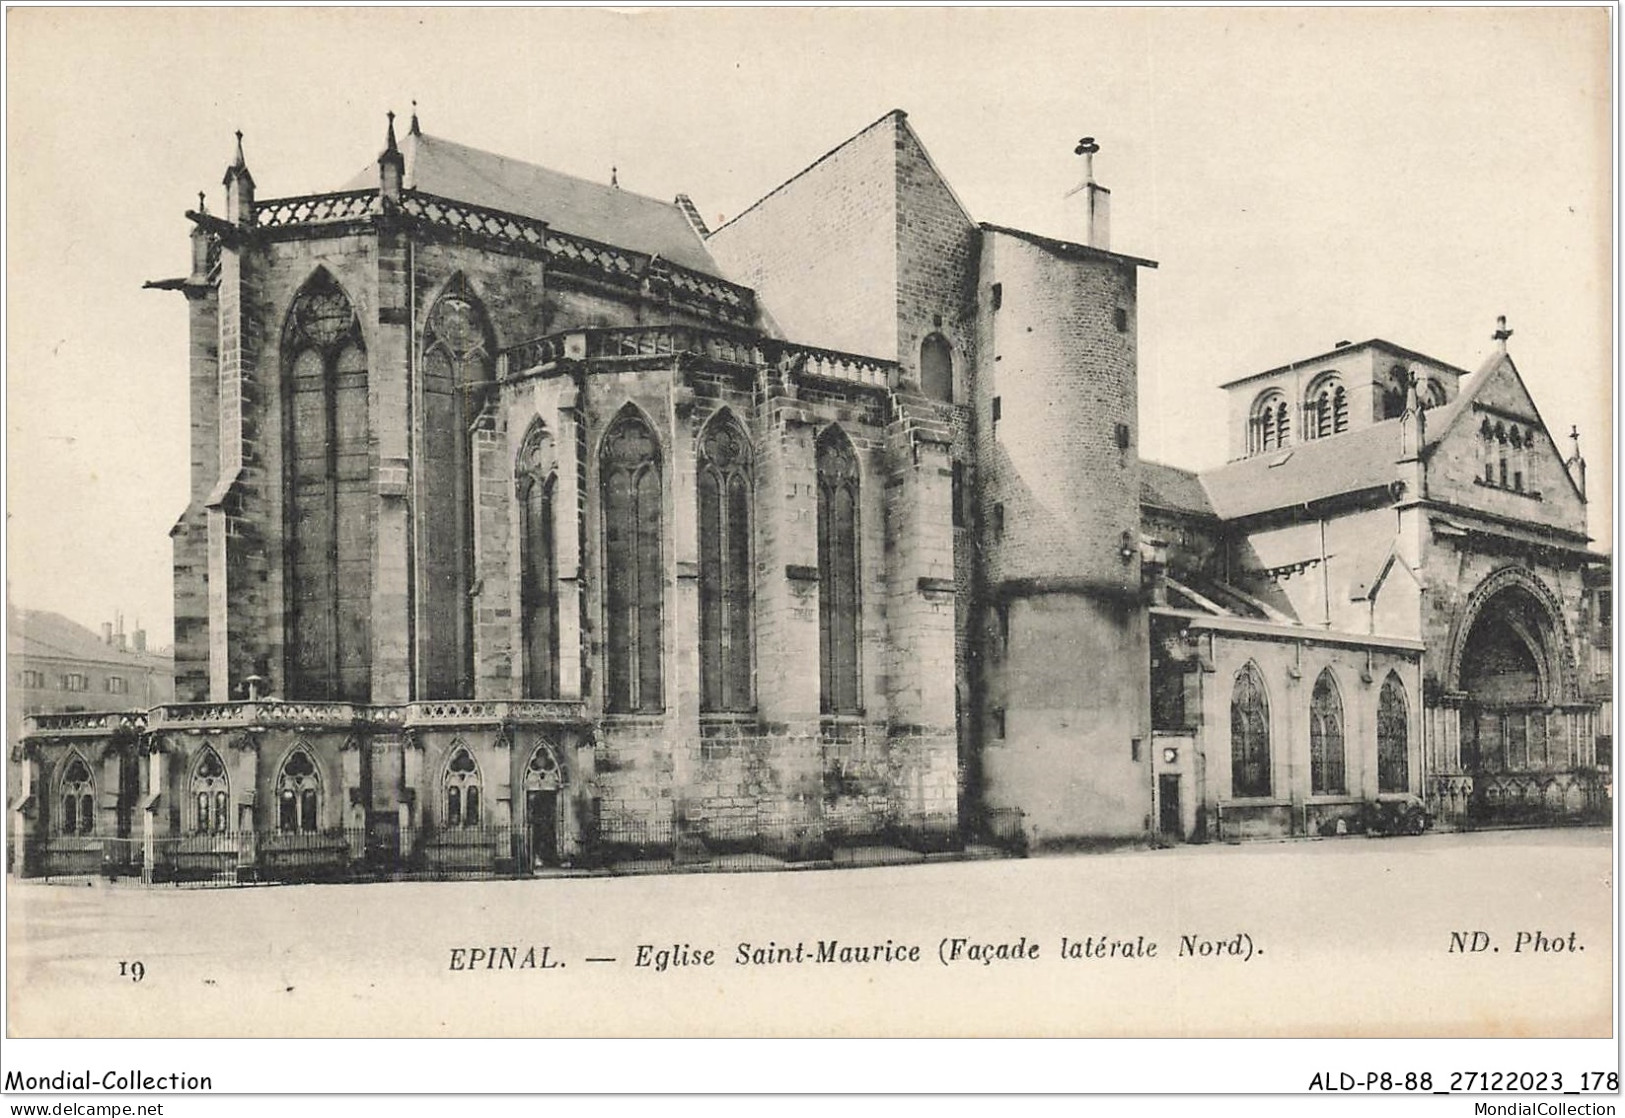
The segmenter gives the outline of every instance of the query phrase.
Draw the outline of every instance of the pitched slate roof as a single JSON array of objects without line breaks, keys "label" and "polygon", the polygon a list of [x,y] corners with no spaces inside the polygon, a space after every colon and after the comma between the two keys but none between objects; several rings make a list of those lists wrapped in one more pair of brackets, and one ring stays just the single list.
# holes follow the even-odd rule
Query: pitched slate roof
[{"label": "pitched slate roof", "polygon": [[7,653],[9,657],[29,656],[131,666],[136,665],[166,671],[172,670],[172,656],[149,650],[143,653],[129,649],[122,652],[104,643],[96,633],[56,612],[12,607],[9,611]]},{"label": "pitched slate roof", "polygon": [[1196,472],[1149,460],[1142,460],[1141,465],[1140,503],[1158,508],[1213,517],[1214,510]]},{"label": "pitched slate roof", "polygon": [[1327,438],[1294,444],[1278,451],[1265,452],[1201,474],[1200,479],[1215,513],[1226,520],[1390,484],[1396,479],[1395,465],[1400,453],[1400,420],[1392,419]]},{"label": "pitched slate roof", "polygon": [[1181,572],[1178,580],[1170,576],[1167,580],[1168,604],[1174,608],[1191,610],[1221,616],[1227,615],[1251,619],[1292,623],[1297,619],[1279,611],[1272,611],[1258,600],[1221,581],[1204,577],[1194,572]]},{"label": "pitched slate roof", "polygon": [[[405,160],[404,186],[431,194],[541,220],[560,231],[647,254],[656,254],[671,263],[720,278],[723,274],[677,205],[428,135],[412,133],[400,144]],[[340,189],[357,190],[378,186],[378,168],[371,164]]]}]

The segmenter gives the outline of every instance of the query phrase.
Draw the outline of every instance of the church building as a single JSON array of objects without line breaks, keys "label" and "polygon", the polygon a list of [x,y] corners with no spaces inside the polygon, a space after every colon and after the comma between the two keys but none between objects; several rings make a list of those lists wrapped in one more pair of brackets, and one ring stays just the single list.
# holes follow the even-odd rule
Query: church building
[{"label": "church building", "polygon": [[1475,374],[1381,340],[1351,345],[1228,383],[1231,462],[1199,474],[1141,458],[1137,390],[1138,275],[1156,264],[1109,247],[1109,192],[1093,180],[1091,140],[1076,243],[972,219],[900,110],[887,114],[714,230],[684,194],[667,203],[410,129],[349,182],[325,194],[259,200],[239,135],[220,212],[192,210],[190,274],[149,284],[187,300],[191,414],[191,499],[174,528],[176,702],[114,716],[37,715],[27,725],[10,818],[25,870],[274,879],[401,871],[509,873],[660,858],[699,862],[737,851],[802,862],[869,845],[933,853],[984,841],[1031,849],[1077,843],[1347,833],[1383,804],[1422,804],[1447,827],[1606,815],[1611,759],[1590,664],[1607,561],[1586,546],[1584,460],[1555,446],[1498,331],[1496,348]]}]

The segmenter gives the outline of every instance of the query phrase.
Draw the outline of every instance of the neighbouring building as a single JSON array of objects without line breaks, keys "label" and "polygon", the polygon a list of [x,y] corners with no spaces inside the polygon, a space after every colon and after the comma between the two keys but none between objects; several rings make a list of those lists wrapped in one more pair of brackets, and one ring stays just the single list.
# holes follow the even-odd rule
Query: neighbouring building
[{"label": "neighbouring building", "polygon": [[146,630],[139,627],[126,634],[122,618],[103,624],[100,635],[58,613],[8,606],[7,670],[8,674],[6,737],[12,747],[21,742],[24,716],[33,714],[143,710],[174,700],[173,659],[170,649],[148,649]]},{"label": "neighbouring building", "polygon": [[1140,259],[1109,248],[1109,193],[1093,180],[1091,140],[1076,243],[973,220],[900,111],[889,113],[713,231],[684,195],[669,204],[423,134],[416,118],[357,179],[330,193],[260,201],[239,140],[222,213],[191,211],[191,274],[153,284],[188,300],[192,417],[191,503],[174,529],[177,699],[132,713],[120,735],[80,715],[37,715],[24,744],[34,795],[12,813],[32,868],[58,867],[69,796],[91,795],[91,834],[114,834],[130,811],[145,872],[292,875],[402,866],[500,872],[662,851],[681,860],[744,848],[796,860],[871,842],[937,851],[979,837],[1030,844],[1327,833],[1357,828],[1375,803],[1423,798],[1449,826],[1605,813],[1610,762],[1593,652],[1605,561],[1586,547],[1583,460],[1553,445],[1504,343],[1475,374],[1376,339],[1230,383],[1231,463],[1196,473],[1141,459],[1136,344]]},{"label": "neighbouring building", "polygon": [[[15,607],[8,603],[6,670],[6,733],[9,789],[13,819],[38,811],[33,801],[39,788],[28,781],[34,766],[24,765],[23,733],[25,717],[60,713],[112,732],[130,711],[145,711],[174,700],[174,661],[169,649],[148,649],[146,631],[139,627],[126,634],[123,618],[102,624],[100,635],[56,612]],[[136,790],[134,752],[116,750],[104,783],[110,798],[104,805],[91,804],[88,814],[94,828],[104,807],[113,813],[114,823],[108,833],[130,836]],[[64,797],[58,816],[61,830],[71,837],[84,831],[86,814],[83,799],[76,795],[71,809]],[[8,843],[9,861],[19,844]]]}]

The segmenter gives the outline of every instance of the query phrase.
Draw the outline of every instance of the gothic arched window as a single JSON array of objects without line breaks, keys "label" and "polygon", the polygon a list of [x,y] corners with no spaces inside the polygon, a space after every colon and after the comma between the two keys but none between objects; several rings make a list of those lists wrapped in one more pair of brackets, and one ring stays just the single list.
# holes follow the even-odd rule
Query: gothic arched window
[{"label": "gothic arched window", "polygon": [[229,830],[229,785],[224,767],[218,754],[211,748],[205,747],[194,767],[191,780],[193,827],[195,833],[220,833]]},{"label": "gothic arched window", "polygon": [[832,426],[818,442],[816,457],[818,493],[817,526],[819,580],[821,710],[825,713],[845,714],[861,712],[859,685],[859,480],[856,456],[850,443],[839,429]]},{"label": "gothic arched window", "polygon": [[952,403],[954,393],[952,348],[946,338],[939,333],[932,333],[922,341],[920,353],[920,374],[921,390],[927,397]]},{"label": "gothic arched window", "polygon": [[301,746],[293,751],[284,762],[277,781],[278,817],[278,830],[287,833],[318,831],[320,792],[320,782],[311,755]]},{"label": "gothic arched window", "polygon": [[1377,730],[1378,756],[1378,792],[1383,793],[1399,793],[1408,791],[1408,705],[1403,684],[1395,673],[1390,672],[1380,691]]},{"label": "gothic arched window", "polygon": [[1495,484],[1495,467],[1496,447],[1495,430],[1487,417],[1481,424],[1479,435],[1480,439],[1481,457],[1483,468],[1483,477],[1486,484]]},{"label": "gothic arched window", "polygon": [[559,685],[558,661],[559,651],[557,572],[554,533],[554,495],[557,476],[552,441],[537,421],[522,443],[516,466],[516,485],[520,517],[522,668],[523,693],[526,698],[557,698]]},{"label": "gothic arched window", "polygon": [[467,748],[458,744],[448,761],[443,782],[445,811],[444,823],[445,827],[475,827],[481,824],[481,781],[477,765]]},{"label": "gothic arched window", "polygon": [[751,570],[751,453],[742,431],[729,417],[719,417],[708,426],[700,442],[698,472],[700,586],[701,710],[742,711],[752,707],[752,647],[753,601]]},{"label": "gothic arched window", "polygon": [[372,526],[367,359],[358,320],[349,299],[327,271],[320,271],[296,294],[285,325],[283,351],[287,360],[285,424],[288,615],[288,644],[285,678],[286,693],[292,698],[365,702],[370,698]]},{"label": "gothic arched window", "polygon": [[425,698],[469,697],[473,692],[473,625],[474,545],[473,434],[486,413],[494,364],[494,346],[484,310],[464,278],[459,274],[447,285],[426,318],[422,363],[423,421],[420,515],[423,655],[422,691]]},{"label": "gothic arched window", "polygon": [[1256,453],[1284,447],[1290,442],[1290,416],[1285,396],[1279,390],[1271,389],[1262,394],[1254,404],[1249,426],[1249,451]]},{"label": "gothic arched window", "polygon": [[1263,797],[1269,795],[1271,790],[1269,713],[1268,702],[1256,667],[1250,663],[1237,675],[1232,694],[1231,718],[1232,797]]},{"label": "gothic arched window", "polygon": [[1424,408],[1428,408],[1440,406],[1446,403],[1446,392],[1441,382],[1435,378],[1429,377],[1427,381],[1421,402]]},{"label": "gothic arched window", "polygon": [[601,457],[602,510],[604,523],[606,579],[607,703],[611,712],[657,711],[662,708],[662,664],[664,569],[662,538],[662,488],[660,455],[655,438],[648,426],[629,409],[613,423],[604,439]]},{"label": "gothic arched window", "polygon": [[1497,462],[1498,484],[1503,488],[1509,486],[1508,436],[1504,424],[1497,423],[1495,427]]},{"label": "gothic arched window", "polygon": [[1318,678],[1312,693],[1310,719],[1311,791],[1315,795],[1338,795],[1346,792],[1343,708],[1340,695],[1330,669],[1325,669]]},{"label": "gothic arched window", "polygon": [[94,833],[96,818],[93,783],[89,766],[81,757],[74,755],[66,765],[59,787],[59,801],[61,805],[60,833],[66,835],[80,834],[85,835]]}]

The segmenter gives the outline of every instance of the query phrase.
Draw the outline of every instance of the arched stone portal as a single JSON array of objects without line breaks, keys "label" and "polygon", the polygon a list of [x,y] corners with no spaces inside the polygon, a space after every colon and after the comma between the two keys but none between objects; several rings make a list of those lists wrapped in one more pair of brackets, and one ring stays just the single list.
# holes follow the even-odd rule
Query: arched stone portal
[{"label": "arched stone portal", "polygon": [[1561,619],[1538,589],[1521,579],[1503,578],[1479,596],[1460,633],[1453,660],[1460,705],[1460,757],[1462,770],[1474,779],[1468,816],[1476,822],[1511,821],[1564,811],[1564,805],[1549,803],[1543,791],[1554,773],[1568,771],[1576,765],[1562,708],[1566,687]]}]

